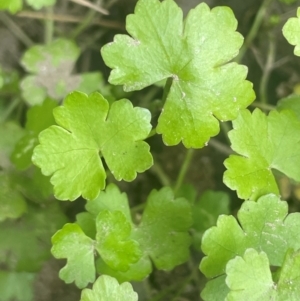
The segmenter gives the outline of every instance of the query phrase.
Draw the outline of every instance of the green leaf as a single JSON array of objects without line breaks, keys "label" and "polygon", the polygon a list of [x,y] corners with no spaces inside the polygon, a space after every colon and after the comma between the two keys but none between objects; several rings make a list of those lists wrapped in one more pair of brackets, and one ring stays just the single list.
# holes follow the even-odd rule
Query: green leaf
[{"label": "green leaf", "polygon": [[1,0],[0,5],[0,10],[7,10],[11,13],[14,14],[20,10],[22,9],[22,0]]},{"label": "green leaf", "polygon": [[67,263],[65,267],[61,269],[59,275],[66,283],[70,283],[74,281],[79,288],[85,288],[89,283],[93,283],[95,280],[94,249],[94,242],[91,238],[87,237],[77,224],[66,224],[63,228],[56,233],[52,238],[52,242],[53,246],[51,250],[54,257],[59,258],[67,258]]},{"label": "green leaf", "polygon": [[34,272],[39,271],[42,265],[50,256],[50,250],[51,242],[50,237],[66,222],[66,218],[59,207],[57,203],[53,203],[49,205],[43,204],[43,207],[28,205],[28,211],[21,218],[15,221],[7,220],[1,223],[0,230],[0,265],[8,270]]},{"label": "green leaf", "polygon": [[12,162],[15,164],[18,169],[23,169],[28,168],[31,164],[31,159],[33,152],[34,147],[38,144],[38,136],[41,131],[56,123],[53,116],[53,109],[57,106],[57,102],[50,99],[46,99],[42,105],[37,105],[30,108],[27,112],[27,118],[25,127],[26,133],[17,143],[11,157]]},{"label": "green leaf", "polygon": [[245,80],[247,73],[247,67],[230,62],[237,54],[243,42],[243,37],[236,32],[237,22],[229,7],[217,7],[211,10],[203,2],[190,12],[183,23],[182,16],[182,11],[173,0],[168,0],[161,2],[157,0],[138,0],[134,13],[126,17],[126,29],[130,35],[116,35],[113,42],[104,46],[101,51],[104,61],[112,70],[108,81],[115,85],[124,85],[125,91],[139,90],[167,78],[171,86],[163,109],[158,121],[157,132],[163,135],[165,145],[175,145],[182,141],[185,146],[197,148],[203,147],[211,137],[217,135],[219,131],[219,120],[223,121],[235,119],[240,109],[248,106],[255,98],[251,83]]},{"label": "green leaf", "polygon": [[282,31],[284,36],[290,44],[295,46],[294,53],[295,55],[300,56],[300,8],[298,8],[297,13],[297,17],[289,18],[283,27]]},{"label": "green leaf", "polygon": [[58,126],[52,126],[44,131],[39,136],[40,145],[35,148],[32,159],[34,164],[40,167],[44,175],[52,175],[51,182],[54,186],[54,195],[61,200],[74,200],[81,195],[88,200],[95,199],[99,193],[105,186],[106,173],[99,155],[101,154],[111,172],[117,180],[131,181],[135,179],[137,172],[143,172],[152,166],[152,157],[149,151],[149,145],[142,140],[146,138],[151,130],[150,117],[149,111],[138,107],[134,108],[128,100],[124,99],[113,103],[110,109],[108,103],[100,94],[95,92],[89,96],[79,92],[73,92],[65,99],[64,106],[59,107],[54,110],[54,116]]},{"label": "green leaf", "polygon": [[134,292],[131,283],[124,283],[120,285],[117,280],[109,276],[103,275],[96,280],[93,286],[93,289],[84,289],[82,292],[80,301],[119,301],[123,300],[130,301],[138,301],[138,295]]},{"label": "green leaf", "polygon": [[10,159],[11,154],[15,146],[18,141],[25,133],[25,131],[16,123],[11,121],[6,123],[0,124],[0,138],[1,136],[0,143],[0,164],[1,168],[5,170],[9,169],[12,165]]},{"label": "green leaf", "polygon": [[76,215],[76,222],[80,227],[86,235],[92,239],[95,239],[96,235],[96,230],[95,219],[93,215],[91,213],[87,212],[82,212]]},{"label": "green leaf", "polygon": [[202,290],[201,294],[201,298],[205,301],[218,301],[225,300],[226,297],[229,291],[229,289],[226,284],[225,281],[225,275],[218,277],[207,282],[204,289]]},{"label": "green leaf", "polygon": [[[226,269],[227,276],[226,281],[230,291],[225,300],[230,301],[251,300],[255,301],[264,300],[278,300],[276,297],[275,286],[273,282],[267,255],[263,252],[259,253],[253,249],[247,249],[243,257],[238,256],[228,262]],[[292,299],[284,299],[287,300],[294,300]]]},{"label": "green leaf", "polygon": [[173,192],[169,187],[165,187],[158,191],[153,190],[148,197],[146,207],[143,213],[142,220],[136,231],[134,237],[140,244],[141,249],[150,257],[158,269],[170,270],[176,266],[188,260],[189,256],[189,247],[191,243],[191,237],[189,236],[188,231],[192,224],[191,204],[185,198],[179,198],[175,199]]},{"label": "green leaf", "polygon": [[300,95],[291,95],[287,97],[279,100],[279,101],[277,104],[277,109],[278,111],[287,110],[292,110],[296,115],[299,120],[300,120]]},{"label": "green leaf", "polygon": [[22,272],[18,273],[16,272],[0,271],[0,289],[1,293],[0,296],[0,301],[12,301],[10,300],[19,301],[32,301],[34,296],[33,293],[33,282],[35,279],[35,274]]},{"label": "green leaf", "polygon": [[229,209],[229,205],[230,201],[228,193],[223,192],[211,191],[209,190],[204,192],[200,198],[193,207],[193,244],[196,249],[200,249],[201,244],[201,240],[204,232],[209,228],[215,225],[219,216],[222,214],[229,214],[230,210]]},{"label": "green leaf", "polygon": [[274,283],[270,270],[268,256],[263,252],[259,253],[253,249],[247,249],[243,257],[238,256],[228,262],[226,269],[227,276],[226,281],[227,284],[230,289],[230,293],[227,296],[226,301],[253,300],[261,301],[259,300],[294,301],[299,300],[300,294],[299,284],[300,274],[299,270],[300,266],[300,251],[295,252],[291,249],[287,251],[285,259],[279,275],[278,283]]},{"label": "green leaf", "polygon": [[27,4],[33,8],[33,9],[38,10],[44,7],[50,6],[55,4],[56,2],[56,0],[26,0]]},{"label": "green leaf", "polygon": [[300,170],[298,167],[300,163],[300,141],[298,137],[300,130],[300,122],[294,113],[288,110],[280,111],[282,112],[273,111],[267,116],[256,108],[252,114],[247,110],[242,110],[237,119],[233,121],[233,130],[228,133],[234,151],[242,156],[232,155],[223,162],[227,169],[224,175],[224,183],[230,188],[237,191],[238,196],[243,199],[248,199],[255,200],[261,196],[270,193],[279,194],[278,187],[271,169],[275,169],[300,182]]},{"label": "green leaf", "polygon": [[0,222],[1,222],[8,218],[13,219],[15,219],[21,217],[27,210],[27,205],[25,200],[21,194],[12,186],[9,178],[8,175],[2,174],[0,172]]},{"label": "green leaf", "polygon": [[100,212],[96,220],[97,228],[96,241],[97,239],[96,248],[104,261],[113,269],[125,272],[130,268],[130,264],[135,263],[141,258],[142,254],[138,242],[131,239],[130,238],[133,229],[131,223],[127,219],[127,218],[122,212],[118,211],[111,212],[105,209],[104,211]]},{"label": "green leaf", "polygon": [[245,201],[238,213],[238,221],[232,216],[220,216],[216,226],[211,228],[204,233],[202,244],[202,250],[207,256],[202,259],[200,266],[201,271],[208,277],[214,277],[223,274],[228,261],[238,255],[242,256],[247,248],[253,248],[259,251],[264,251],[267,255],[272,266],[282,266],[286,252],[289,248],[300,249],[300,235],[298,230],[300,226],[300,213],[293,213],[288,215],[288,207],[286,202],[282,201],[274,195],[267,195],[262,197],[257,202]]}]

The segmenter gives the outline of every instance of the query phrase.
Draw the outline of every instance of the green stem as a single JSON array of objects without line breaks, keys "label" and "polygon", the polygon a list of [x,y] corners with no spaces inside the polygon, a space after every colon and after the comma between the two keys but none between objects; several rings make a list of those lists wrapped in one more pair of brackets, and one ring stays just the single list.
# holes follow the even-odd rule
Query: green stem
[{"label": "green stem", "polygon": [[169,78],[168,78],[165,85],[162,99],[162,103],[164,104],[166,100],[170,90],[172,84],[173,78],[171,77]]},{"label": "green stem", "polygon": [[[74,29],[70,35],[70,38],[73,39],[74,39],[82,33],[93,21],[93,20],[97,13],[97,11],[93,10],[89,10],[89,11],[86,15],[82,22]],[[97,1],[96,4],[99,4],[100,1]]]},{"label": "green stem", "polygon": [[194,153],[194,149],[188,149],[186,153],[185,157],[178,176],[175,184],[174,191],[175,196],[176,194],[181,186],[182,186],[184,180],[187,172],[189,168]]},{"label": "green stem", "polygon": [[228,122],[220,122],[220,127],[222,131],[223,132],[226,139],[229,144],[231,143],[229,138],[228,136],[228,132],[232,129],[229,124]]},{"label": "green stem", "polygon": [[146,139],[147,139],[155,135],[156,135],[156,128],[153,128],[150,132]]},{"label": "green stem", "polygon": [[151,170],[158,178],[163,186],[171,186],[171,181],[160,165],[161,164],[155,163],[151,168]]},{"label": "green stem", "polygon": [[258,102],[253,102],[251,105],[251,106],[261,108],[261,109],[269,111],[277,109],[275,108],[277,107],[266,103]]},{"label": "green stem", "polygon": [[234,153],[232,149],[226,145],[222,143],[216,139],[212,139],[214,138],[210,139],[209,144],[209,145],[217,150],[222,153],[227,154],[225,155],[230,155]]},{"label": "green stem", "polygon": [[270,36],[269,41],[269,48],[268,52],[267,61],[263,69],[263,72],[259,90],[260,100],[262,104],[267,104],[268,102],[267,91],[269,78],[273,65],[275,58],[275,44],[274,40],[272,36]]},{"label": "green stem", "polygon": [[245,41],[238,55],[235,60],[237,63],[241,62],[247,50],[252,43],[252,42],[255,38],[256,37],[258,32],[265,17],[266,12],[268,7],[273,0],[264,0],[261,5],[256,15],[255,19],[251,28],[245,39]]},{"label": "green stem", "polygon": [[28,48],[32,46],[34,43],[24,31],[7,15],[4,13],[0,13],[0,20],[11,32],[13,34]]},{"label": "green stem", "polygon": [[52,42],[54,31],[54,22],[52,17],[53,15],[53,6],[51,6],[46,9],[46,12],[45,29],[44,36],[45,44],[49,44]]},{"label": "green stem", "polygon": [[2,115],[1,120],[0,118],[0,123],[4,123],[15,109],[19,104],[20,104],[21,100],[20,98],[15,98],[9,105],[6,109]]}]

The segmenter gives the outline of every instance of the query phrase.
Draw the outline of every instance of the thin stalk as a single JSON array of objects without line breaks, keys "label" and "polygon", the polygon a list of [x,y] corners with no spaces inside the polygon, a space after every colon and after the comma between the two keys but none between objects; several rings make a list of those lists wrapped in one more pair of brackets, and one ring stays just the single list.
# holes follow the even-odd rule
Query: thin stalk
[{"label": "thin stalk", "polygon": [[153,128],[150,132],[146,139],[147,139],[155,135],[156,135],[156,128]]},{"label": "thin stalk", "polygon": [[267,92],[268,84],[269,79],[271,71],[272,71],[273,65],[275,58],[275,44],[274,40],[272,36],[270,36],[269,43],[269,48],[267,57],[267,61],[263,69],[262,80],[261,78],[260,86],[259,90],[260,100],[262,104],[267,104],[268,102]]},{"label": "thin stalk", "polygon": [[163,186],[171,186],[171,181],[160,165],[159,163],[155,163],[151,168],[150,170],[156,175],[160,182]]},{"label": "thin stalk", "polygon": [[235,60],[237,63],[241,62],[246,52],[253,41],[257,35],[258,32],[265,17],[268,7],[273,0],[264,0],[261,5],[256,15],[255,19],[251,28],[245,39],[245,41],[238,55]]},{"label": "thin stalk", "polygon": [[172,84],[173,78],[171,77],[167,79],[164,89],[163,94],[162,100],[163,104],[164,104],[166,100],[170,90]]},{"label": "thin stalk", "polygon": [[228,136],[228,132],[232,129],[231,128],[228,122],[220,122],[220,127],[222,131],[223,132],[226,139],[229,144],[230,142],[230,140]]},{"label": "thin stalk", "polygon": [[5,110],[0,120],[0,123],[4,123],[15,109],[19,104],[20,104],[21,100],[20,98],[15,98],[9,105]]},{"label": "thin stalk", "polygon": [[186,154],[178,176],[174,187],[174,194],[176,195],[177,192],[182,185],[185,178],[187,172],[189,168],[194,153],[194,149],[188,149],[186,152]]},{"label": "thin stalk", "polygon": [[[71,38],[74,39],[82,33],[93,21],[97,13],[97,11],[91,9],[86,15],[82,22],[74,29],[70,35]],[[97,4],[100,2],[98,1],[95,3]]]},{"label": "thin stalk", "polygon": [[211,138],[208,144],[212,147],[219,151],[220,152],[225,154],[226,155],[230,155],[234,153],[232,149],[226,145],[217,140],[212,138],[212,140]]},{"label": "thin stalk", "polygon": [[51,18],[53,14],[53,6],[49,6],[51,7],[47,7],[46,11],[46,15],[47,17],[45,20],[45,29],[44,36],[45,44],[49,44],[52,42],[54,31],[54,23],[53,18]]},{"label": "thin stalk", "polygon": [[266,103],[258,102],[254,102],[249,106],[257,107],[267,111],[275,110],[276,108],[277,107]]},{"label": "thin stalk", "polygon": [[24,31],[7,15],[4,13],[0,13],[0,20],[11,32],[13,34],[28,48],[32,46],[34,43]]}]

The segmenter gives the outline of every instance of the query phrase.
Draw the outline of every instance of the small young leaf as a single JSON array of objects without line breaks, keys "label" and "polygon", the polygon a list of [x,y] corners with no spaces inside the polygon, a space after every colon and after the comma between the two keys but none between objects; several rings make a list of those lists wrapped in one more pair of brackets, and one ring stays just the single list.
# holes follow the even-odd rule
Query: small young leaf
[{"label": "small young leaf", "polygon": [[138,301],[138,294],[134,292],[132,287],[130,283],[124,283],[120,285],[119,284],[116,279],[106,275],[101,275],[96,281],[93,285],[93,290],[87,289],[83,289],[80,301],[124,301],[122,300],[131,301]]},{"label": "small young leaf", "polygon": [[[247,249],[243,257],[237,257],[229,261],[226,267],[226,271],[227,275],[226,282],[230,290],[229,294],[227,296],[226,301],[255,300],[277,300],[276,295],[275,286],[273,282],[267,255],[263,252],[259,253],[253,249]],[[287,300],[294,300],[292,299],[284,299]]]},{"label": "small young leaf", "polygon": [[272,266],[282,266],[286,252],[289,248],[300,249],[300,234],[298,230],[300,226],[300,213],[294,213],[287,215],[288,211],[287,203],[282,201],[274,195],[267,195],[262,197],[257,202],[245,201],[238,213],[238,217],[239,225],[236,219],[232,216],[220,216],[216,227],[212,227],[204,233],[202,244],[202,250],[207,256],[202,259],[200,266],[201,271],[208,277],[214,277],[223,274],[228,261],[238,255],[242,256],[247,248],[253,248],[260,251],[264,251],[267,255]]},{"label": "small young leaf", "polygon": [[130,265],[137,262],[141,258],[142,254],[137,241],[129,239],[133,229],[131,224],[122,212],[118,211],[111,212],[105,209],[104,211],[100,212],[96,219],[97,231],[96,238],[97,242],[95,247],[105,262],[113,269],[125,272],[129,269]]},{"label": "small young leaf", "polygon": [[138,0],[134,14],[127,16],[126,23],[126,29],[131,36],[125,35],[116,35],[113,42],[103,47],[101,51],[104,61],[112,70],[108,81],[115,85],[124,85],[125,91],[139,90],[167,78],[171,86],[163,109],[158,121],[157,132],[163,135],[163,139],[166,145],[175,145],[182,141],[185,146],[197,148],[203,147],[210,137],[215,136],[219,131],[218,119],[222,121],[236,119],[239,109],[247,107],[255,98],[251,83],[245,80],[248,68],[234,63],[229,63],[237,54],[243,42],[243,37],[236,32],[237,22],[231,10],[227,7],[217,7],[212,10],[203,2],[189,13],[184,23],[182,19],[182,11],[173,0],[168,0],[161,2],[157,0]]},{"label": "small young leaf", "polygon": [[94,249],[94,241],[85,235],[81,229],[77,224],[67,224],[52,237],[52,242],[53,246],[51,250],[54,257],[59,258],[67,258],[67,263],[65,267],[61,269],[59,275],[66,283],[70,283],[74,281],[79,288],[85,288],[89,282],[93,283],[95,280]]},{"label": "small young leaf", "polygon": [[152,157],[149,151],[149,145],[143,141],[151,131],[150,114],[148,110],[137,107],[133,108],[131,103],[125,99],[112,103],[110,110],[108,103],[100,94],[95,92],[89,96],[79,92],[73,92],[65,99],[64,106],[59,107],[54,110],[54,116],[58,126],[52,126],[44,131],[39,136],[40,144],[35,149],[32,159],[34,163],[41,168],[44,175],[52,175],[51,182],[54,186],[54,195],[61,200],[74,200],[81,195],[88,200],[95,199],[99,193],[105,186],[106,175],[99,153],[104,157],[107,165],[117,180],[131,181],[135,179],[137,172],[143,172],[152,166]]},{"label": "small young leaf", "polygon": [[282,32],[283,30],[283,34],[287,40],[290,44],[295,46],[294,53],[295,55],[300,56],[300,8],[298,8],[297,13],[297,19],[296,17],[290,18],[288,20],[283,27]]},{"label": "small young leaf", "polygon": [[34,296],[33,295],[33,286],[35,278],[35,274],[23,272],[18,272],[0,271],[0,301],[12,301],[10,300],[19,301],[32,301]]},{"label": "small young leaf", "polygon": [[37,105],[30,108],[27,112],[27,119],[25,127],[26,133],[17,143],[11,157],[12,162],[20,169],[25,169],[31,165],[31,159],[33,152],[34,147],[38,144],[38,136],[41,131],[56,123],[53,116],[53,109],[57,106],[57,102],[50,99],[46,99],[42,105]]},{"label": "small young leaf", "polygon": [[279,194],[278,187],[271,169],[273,168],[300,182],[300,170],[298,167],[300,163],[300,141],[298,135],[300,131],[300,122],[294,113],[288,110],[280,111],[282,112],[273,111],[267,116],[256,108],[252,114],[247,110],[242,110],[237,119],[233,121],[233,130],[228,134],[232,144],[232,149],[242,156],[232,155],[223,162],[227,169],[224,175],[224,183],[230,188],[237,191],[238,196],[243,199],[257,200],[261,196],[270,193]]}]

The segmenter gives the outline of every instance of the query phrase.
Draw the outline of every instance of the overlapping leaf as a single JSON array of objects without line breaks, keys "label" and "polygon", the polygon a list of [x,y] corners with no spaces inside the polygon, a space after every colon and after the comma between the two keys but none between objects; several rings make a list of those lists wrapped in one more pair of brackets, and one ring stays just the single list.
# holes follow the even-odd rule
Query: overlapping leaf
[{"label": "overlapping leaf", "polygon": [[[238,222],[233,216],[220,216],[216,226],[211,228],[205,232],[202,242],[202,250],[206,256],[202,260],[200,266],[201,271],[209,278],[218,276],[224,274],[228,261],[238,256],[243,256],[247,249],[252,248],[256,250],[265,252],[271,266],[283,266],[286,253],[290,248],[297,250],[300,248],[300,236],[298,231],[300,224],[300,213],[294,213],[287,215],[288,211],[288,207],[286,202],[282,201],[275,195],[267,195],[262,197],[257,202],[245,201],[238,213]],[[205,293],[210,294],[207,288]],[[204,299],[208,301],[214,299]]]},{"label": "overlapping leaf", "polygon": [[233,121],[233,130],[228,134],[232,144],[232,149],[242,156],[232,155],[224,162],[227,170],[224,174],[224,183],[230,188],[237,191],[238,196],[243,199],[248,199],[255,200],[259,197],[266,194],[271,193],[279,194],[278,187],[271,169],[275,169],[285,174],[296,181],[300,181],[300,170],[298,167],[300,163],[300,122],[296,116],[292,111],[286,110],[279,112],[273,111],[267,116],[257,108],[252,114],[247,110],[242,110],[237,119]]},{"label": "overlapping leaf", "polygon": [[53,246],[51,250],[52,254],[57,258],[68,258],[66,266],[61,269],[59,274],[61,279],[68,283],[75,281],[75,284],[80,288],[85,288],[89,282],[93,283],[95,280],[94,250],[94,241],[85,235],[81,229],[77,224],[66,224],[63,228],[56,233],[52,238],[52,242]]},{"label": "overlapping leaf", "polygon": [[23,3],[25,3],[32,7],[33,9],[38,10],[44,7],[50,6],[55,4],[56,2],[56,0],[25,0],[27,1],[19,0],[1,0],[0,5],[0,10],[7,10],[11,13],[14,14],[21,10],[23,6]]},{"label": "overlapping leaf", "polygon": [[[140,225],[136,226],[132,222],[126,194],[120,192],[115,184],[110,184],[104,192],[99,195],[97,199],[87,203],[86,207],[88,212],[79,215],[77,223],[82,225],[85,230],[85,235],[76,223],[74,225],[84,239],[93,250],[98,252],[101,257],[96,261],[97,272],[115,277],[121,282],[132,280],[142,280],[152,272],[152,260],[157,268],[166,270],[171,269],[187,260],[189,256],[189,248],[191,241],[188,231],[192,223],[191,206],[188,201],[182,198],[175,199],[171,188],[164,188],[159,191],[153,191],[150,195]],[[63,234],[53,240],[56,249],[65,253],[59,257],[69,258],[68,251],[72,249],[81,239],[76,240],[72,235],[72,231],[65,231],[61,230]],[[74,264],[69,263],[74,270],[77,265],[77,275],[82,275],[88,284],[88,279],[83,274],[86,268],[81,259],[87,252],[83,252],[74,258]],[[73,240],[69,248],[65,247],[64,236],[68,241]],[[94,253],[89,251],[88,258],[94,263]],[[64,280],[68,279],[62,274]]]},{"label": "overlapping leaf", "polygon": [[269,300],[284,301],[288,300],[293,301],[299,300],[300,296],[299,282],[300,276],[300,255],[299,251],[295,252],[292,249],[287,252],[285,260],[279,274],[279,278],[276,284],[273,281],[269,265],[269,261],[267,255],[263,252],[259,253],[253,249],[248,249],[242,257],[237,256],[237,257],[228,262],[226,269],[227,276],[226,281],[230,291],[225,300],[228,301],[251,300]]},{"label": "overlapping leaf", "polygon": [[24,99],[31,105],[41,104],[47,96],[57,100],[61,100],[70,92],[76,89],[88,94],[101,89],[105,93],[110,94],[104,83],[102,76],[99,72],[86,73],[74,75],[71,73],[80,54],[80,48],[72,41],[64,39],[58,39],[48,45],[37,45],[30,48],[25,52],[21,62],[27,72],[31,73],[22,80],[21,85]]},{"label": "overlapping leaf", "polygon": [[93,286],[93,289],[84,289],[82,292],[80,301],[121,301],[125,300],[130,301],[138,301],[138,295],[134,292],[132,287],[130,283],[125,283],[119,284],[116,279],[106,275],[101,275],[96,281]]},{"label": "overlapping leaf", "polygon": [[182,141],[186,147],[200,148],[213,136],[219,132],[219,125],[218,120],[231,120],[236,118],[239,109],[247,107],[254,100],[254,94],[251,83],[245,80],[247,69],[243,66],[228,62],[236,56],[243,41],[242,36],[236,32],[237,22],[231,10],[227,7],[218,7],[211,10],[203,2],[190,12],[183,23],[182,11],[173,0],[139,0],[134,14],[127,16],[126,29],[130,35],[116,35],[113,42],[103,47],[101,53],[106,64],[113,69],[109,78],[110,83],[117,85],[124,85],[125,91],[139,90],[167,78],[172,82],[163,110],[158,121],[157,132],[162,134],[166,145],[175,145]]},{"label": "overlapping leaf", "polygon": [[89,96],[79,92],[73,92],[65,99],[64,106],[59,107],[54,110],[54,116],[58,126],[52,126],[39,135],[40,144],[35,149],[32,159],[34,163],[41,168],[44,175],[52,175],[51,182],[54,186],[54,192],[56,197],[61,200],[74,200],[81,195],[88,200],[95,199],[99,193],[105,186],[106,173],[99,155],[103,156],[108,167],[116,179],[130,181],[135,179],[137,172],[142,172],[148,169],[152,164],[152,157],[149,151],[149,145],[142,140],[146,138],[151,129],[149,110],[138,108],[133,108],[131,103],[126,98],[113,103],[110,108],[108,103],[100,94],[95,92]]},{"label": "overlapping leaf", "polygon": [[53,115],[53,109],[57,106],[57,102],[50,99],[46,99],[42,105],[37,105],[30,108],[27,112],[27,118],[25,127],[26,133],[17,143],[11,157],[12,162],[20,169],[25,169],[31,165],[31,159],[33,152],[34,147],[38,144],[38,136],[41,131],[49,127],[55,123]]},{"label": "overlapping leaf", "polygon": [[283,34],[287,40],[290,44],[295,46],[294,53],[295,55],[300,56],[300,8],[298,8],[297,13],[297,17],[289,18],[287,22],[285,24],[282,31],[283,31]]}]

